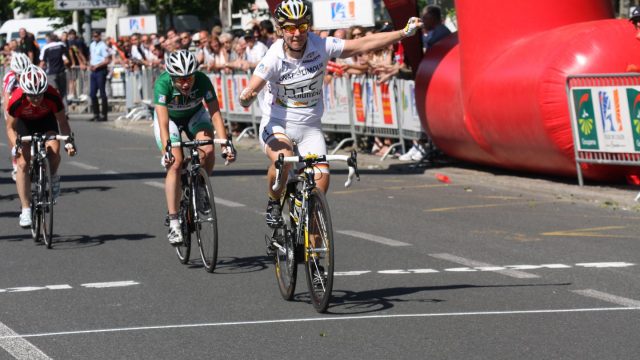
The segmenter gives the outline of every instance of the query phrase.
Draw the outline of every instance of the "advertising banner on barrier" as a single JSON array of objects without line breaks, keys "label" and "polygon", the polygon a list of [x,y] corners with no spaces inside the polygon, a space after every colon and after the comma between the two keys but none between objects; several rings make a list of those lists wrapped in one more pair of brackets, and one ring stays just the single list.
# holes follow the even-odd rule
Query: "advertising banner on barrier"
[{"label": "advertising banner on barrier", "polygon": [[417,132],[423,132],[419,116],[417,111],[415,93],[415,81],[402,80],[398,86],[400,93],[398,101],[400,102],[400,111],[399,118],[401,122],[401,129]]},{"label": "advertising banner on barrier", "polygon": [[209,73],[208,75],[214,87],[215,92],[218,99],[218,104],[221,111],[226,111],[226,105],[223,87],[222,77],[219,75],[215,73]]},{"label": "advertising banner on barrier", "polygon": [[349,125],[350,121],[349,112],[350,114],[349,103],[348,79],[344,77],[334,77],[330,83],[324,85],[324,114],[321,120],[323,124],[342,125]]},{"label": "advertising banner on barrier", "polygon": [[375,78],[367,77],[355,77],[352,82],[354,105],[352,110],[356,125],[379,128],[398,129],[397,114],[395,103],[396,97],[392,90],[393,86],[391,82],[377,84]]},{"label": "advertising banner on barrier", "polygon": [[245,108],[240,105],[239,100],[240,93],[248,84],[249,77],[245,74],[234,74],[226,77],[226,82],[228,105],[227,113],[238,114],[251,114],[251,108]]},{"label": "advertising banner on barrier", "polygon": [[601,86],[597,87],[576,87],[571,90],[572,117],[576,146],[579,151],[625,153],[640,152],[640,87],[608,86]]}]

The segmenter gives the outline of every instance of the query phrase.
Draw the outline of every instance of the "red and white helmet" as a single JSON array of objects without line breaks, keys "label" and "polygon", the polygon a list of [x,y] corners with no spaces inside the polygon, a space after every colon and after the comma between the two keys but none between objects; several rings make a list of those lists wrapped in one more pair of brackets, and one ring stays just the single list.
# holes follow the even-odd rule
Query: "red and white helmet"
[{"label": "red and white helmet", "polygon": [[48,84],[46,73],[41,68],[34,65],[31,65],[24,71],[20,74],[19,81],[19,85],[23,92],[28,95],[41,95],[47,90]]},{"label": "red and white helmet", "polygon": [[25,71],[32,64],[29,58],[26,54],[22,53],[14,52],[11,57],[10,68],[18,75]]}]

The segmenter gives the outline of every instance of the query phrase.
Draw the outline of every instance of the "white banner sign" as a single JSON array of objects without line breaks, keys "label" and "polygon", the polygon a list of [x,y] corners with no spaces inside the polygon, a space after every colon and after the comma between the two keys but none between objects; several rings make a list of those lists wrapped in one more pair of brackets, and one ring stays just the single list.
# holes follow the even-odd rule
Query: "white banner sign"
[{"label": "white banner sign", "polygon": [[316,0],[312,2],[313,10],[313,27],[316,29],[330,29],[347,28],[351,26],[358,25],[365,27],[370,27],[375,25],[373,6],[373,0]]},{"label": "white banner sign", "polygon": [[118,19],[118,32],[119,36],[129,36],[135,33],[146,34],[150,34],[157,33],[156,15],[140,15],[138,16],[122,17]]}]

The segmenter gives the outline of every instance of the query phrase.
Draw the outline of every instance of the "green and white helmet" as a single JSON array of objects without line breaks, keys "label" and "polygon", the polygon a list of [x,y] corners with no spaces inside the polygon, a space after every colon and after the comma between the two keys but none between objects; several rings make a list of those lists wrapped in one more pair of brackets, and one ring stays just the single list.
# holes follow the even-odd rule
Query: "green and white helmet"
[{"label": "green and white helmet", "polygon": [[197,71],[198,64],[194,55],[190,52],[186,50],[179,50],[170,53],[165,62],[165,66],[166,70],[171,76],[182,77],[188,76],[193,74]]}]

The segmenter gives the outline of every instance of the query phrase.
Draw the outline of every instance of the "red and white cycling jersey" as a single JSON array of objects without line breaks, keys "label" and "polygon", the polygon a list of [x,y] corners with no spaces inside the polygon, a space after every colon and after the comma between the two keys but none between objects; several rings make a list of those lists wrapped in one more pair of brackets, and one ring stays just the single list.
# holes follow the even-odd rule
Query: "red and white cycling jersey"
[{"label": "red and white cycling jersey", "polygon": [[48,87],[40,104],[36,105],[32,104],[27,98],[27,95],[23,93],[22,89],[18,87],[11,94],[8,106],[8,112],[12,117],[26,121],[43,119],[51,116],[65,109],[62,100],[62,99],[58,91],[49,84]]},{"label": "red and white cycling jersey", "polygon": [[18,87],[18,79],[15,72],[13,70],[9,70],[5,75],[3,79],[3,93],[10,93]]}]

